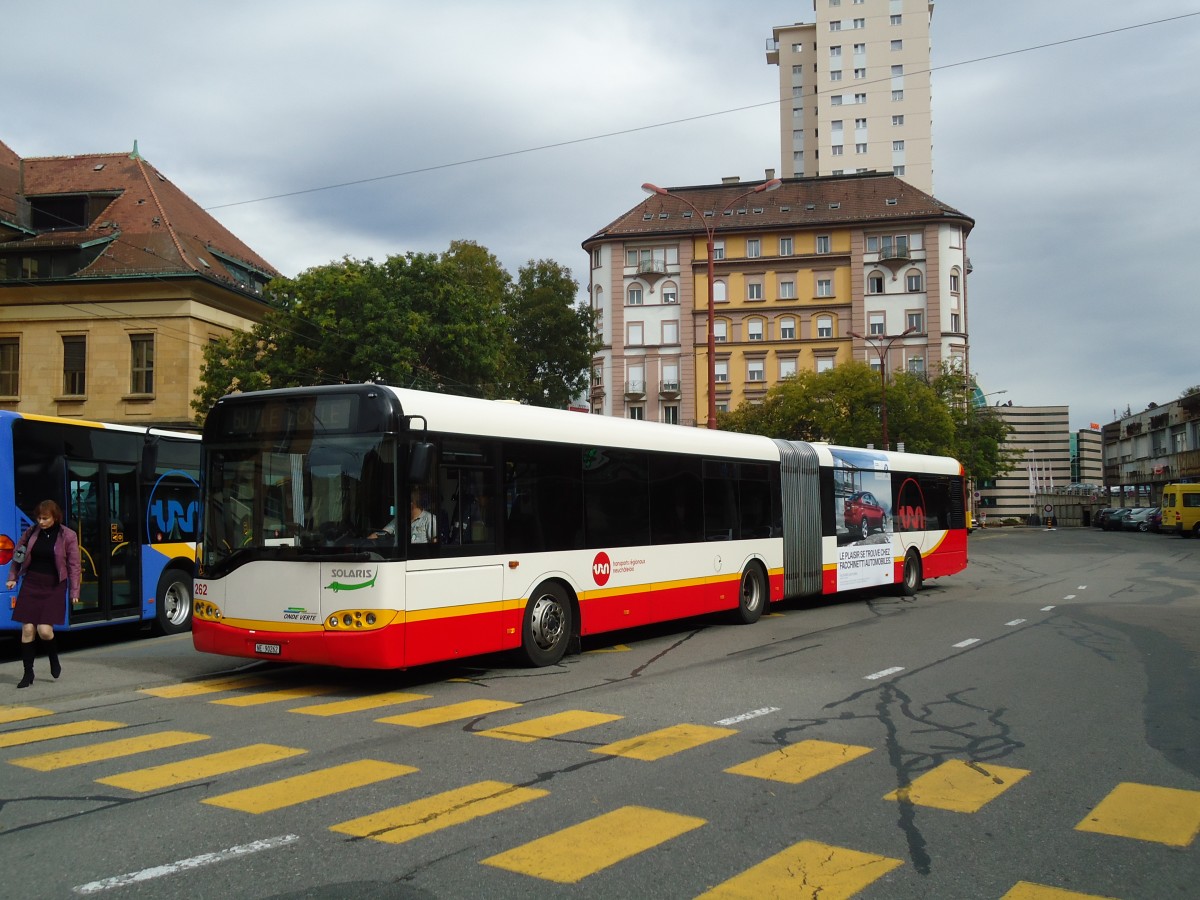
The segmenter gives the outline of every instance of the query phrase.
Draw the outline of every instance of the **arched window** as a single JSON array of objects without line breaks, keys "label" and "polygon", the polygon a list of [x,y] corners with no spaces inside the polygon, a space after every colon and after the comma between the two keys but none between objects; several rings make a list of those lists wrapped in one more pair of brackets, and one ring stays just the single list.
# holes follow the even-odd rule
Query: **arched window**
[{"label": "arched window", "polygon": [[718,303],[727,301],[726,284],[722,281],[715,281],[713,285],[713,290],[714,302]]},{"label": "arched window", "polygon": [[728,324],[726,320],[722,319],[715,319],[713,325],[714,343],[723,343],[727,341],[728,337]]},{"label": "arched window", "polygon": [[788,316],[779,319],[779,338],[782,340],[795,340],[796,336],[796,321],[794,317]]},{"label": "arched window", "polygon": [[672,281],[663,282],[661,289],[662,304],[678,304],[678,289],[676,284]]},{"label": "arched window", "polygon": [[906,274],[906,290],[911,293],[920,292],[924,290],[922,273],[919,270],[913,269]]},{"label": "arched window", "polygon": [[628,288],[627,295],[627,304],[631,306],[639,306],[643,304],[643,287],[639,284],[633,284]]},{"label": "arched window", "polygon": [[752,318],[747,321],[747,340],[752,341],[764,341],[764,320],[760,318]]},{"label": "arched window", "polygon": [[816,337],[821,338],[829,338],[833,337],[833,316],[821,315],[816,318]]}]

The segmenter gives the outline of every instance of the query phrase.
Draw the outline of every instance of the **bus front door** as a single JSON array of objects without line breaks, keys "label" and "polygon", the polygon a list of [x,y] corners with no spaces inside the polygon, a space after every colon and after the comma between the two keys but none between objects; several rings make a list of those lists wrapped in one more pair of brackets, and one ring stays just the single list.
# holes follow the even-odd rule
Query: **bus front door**
[{"label": "bus front door", "polygon": [[137,471],[133,465],[88,461],[68,460],[68,497],[67,522],[78,531],[81,556],[82,580],[79,603],[71,609],[69,621],[72,625],[126,618],[140,618],[140,529],[136,513]]}]

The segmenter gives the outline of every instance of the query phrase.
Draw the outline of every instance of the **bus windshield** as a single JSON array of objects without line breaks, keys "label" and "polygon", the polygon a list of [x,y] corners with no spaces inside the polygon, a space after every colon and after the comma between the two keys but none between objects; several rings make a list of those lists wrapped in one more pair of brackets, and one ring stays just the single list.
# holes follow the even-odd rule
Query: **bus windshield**
[{"label": "bus windshield", "polygon": [[394,523],[398,512],[394,439],[385,436],[307,435],[290,438],[274,438],[219,445],[205,455],[206,499],[200,561],[210,578],[255,558],[343,558],[347,555],[374,554],[390,559],[397,554]]}]

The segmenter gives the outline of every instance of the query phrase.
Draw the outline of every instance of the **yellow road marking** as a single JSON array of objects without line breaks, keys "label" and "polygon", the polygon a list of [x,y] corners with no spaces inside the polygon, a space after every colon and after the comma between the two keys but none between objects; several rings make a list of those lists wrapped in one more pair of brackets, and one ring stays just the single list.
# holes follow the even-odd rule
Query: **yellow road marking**
[{"label": "yellow road marking", "polygon": [[409,713],[377,719],[379,723],[402,725],[418,728],[441,724],[484,715],[494,712],[518,707],[522,704],[504,701],[472,700]]},{"label": "yellow road marking", "polygon": [[923,775],[906,787],[889,793],[882,799],[905,802],[956,812],[974,813],[1029,774],[1028,770],[998,766],[993,764],[951,760]]},{"label": "yellow road marking", "polygon": [[6,706],[0,708],[0,724],[5,724],[44,716],[53,715],[52,711],[35,707],[21,706]]},{"label": "yellow road marking", "polygon": [[1076,826],[1076,830],[1156,842],[1179,847],[1189,847],[1200,828],[1200,792],[1132,783],[1121,783]]},{"label": "yellow road marking", "polygon": [[304,754],[305,750],[267,744],[254,744],[232,750],[212,754],[98,779],[99,783],[139,792],[146,792],[202,780],[211,777]]},{"label": "yellow road marking", "polygon": [[183,683],[154,688],[142,689],[140,693],[161,698],[176,699],[261,686],[272,682],[268,679],[260,677],[244,676],[240,677],[230,677]]},{"label": "yellow road marking", "polygon": [[442,793],[417,801],[332,826],[330,831],[395,844],[399,844],[483,816],[510,808],[549,795],[547,790],[520,787],[495,781],[483,781],[463,788]]},{"label": "yellow road marking", "polygon": [[208,735],[177,731],[166,731],[141,736],[93,744],[85,747],[53,752],[11,760],[12,764],[40,771],[49,771],[123,757],[209,739]]},{"label": "yellow road marking", "polygon": [[723,738],[736,734],[737,730],[690,724],[679,724],[637,737],[617,742],[592,750],[593,753],[617,756],[645,761],[652,761]]},{"label": "yellow road marking", "polygon": [[741,775],[790,784],[798,784],[831,770],[871,752],[871,748],[816,740],[805,740],[727,769],[727,773]]},{"label": "yellow road marking", "polygon": [[5,748],[54,739],[111,730],[126,727],[123,723],[97,720],[86,720],[78,722],[32,728],[0,734],[0,748]]},{"label": "yellow road marking", "polygon": [[1114,900],[1106,896],[1086,894],[1068,890],[1055,888],[1022,881],[1018,883],[1003,896],[1000,900]]},{"label": "yellow road marking", "polygon": [[478,732],[479,735],[507,740],[527,743],[557,736],[597,725],[619,720],[623,716],[577,710],[572,710],[538,718],[529,721]]},{"label": "yellow road marking", "polygon": [[428,699],[429,695],[401,692],[387,692],[370,696],[307,706],[292,709],[288,712],[317,716],[330,716],[373,709],[420,700]]},{"label": "yellow road marking", "polygon": [[259,786],[204,799],[202,803],[256,814],[271,811],[352,789],[417,772],[414,767],[372,760],[361,760],[306,773]]},{"label": "yellow road marking", "polygon": [[901,860],[829,845],[814,841],[801,841],[701,895],[697,900],[761,900],[765,898],[792,898],[798,900],[838,900],[852,897],[889,872],[903,864]]},{"label": "yellow road marking", "polygon": [[624,652],[630,652],[631,648],[627,645],[623,644],[617,644],[605,647],[601,647],[586,651],[589,654],[613,653]]},{"label": "yellow road marking", "polygon": [[248,707],[332,693],[336,688],[324,685],[316,686],[309,685],[286,688],[209,701],[213,704],[237,707]]},{"label": "yellow road marking", "polygon": [[575,883],[592,874],[706,824],[706,820],[638,806],[626,806],[483,860],[484,864],[546,880],[566,884]]}]

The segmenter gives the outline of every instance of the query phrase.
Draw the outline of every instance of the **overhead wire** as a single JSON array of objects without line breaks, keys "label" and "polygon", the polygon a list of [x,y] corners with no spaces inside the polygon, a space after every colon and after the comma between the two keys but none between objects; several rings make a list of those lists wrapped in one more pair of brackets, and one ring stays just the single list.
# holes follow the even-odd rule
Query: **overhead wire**
[{"label": "overhead wire", "polygon": [[[202,207],[207,212],[372,183],[525,155],[690,123],[779,104],[795,99],[789,94],[764,101],[569,139],[378,175]],[[1029,46],[905,72],[906,76],[932,73],[1038,51],[1200,16],[1200,10]],[[426,369],[422,374],[438,386],[452,385],[467,390],[483,388],[490,385],[467,385]],[[114,239],[166,262],[170,262],[148,248],[139,246],[119,235]],[[188,331],[167,327],[185,336],[178,339],[202,348],[207,342],[194,341]],[[889,76],[855,82],[856,88],[891,81]],[[113,316],[97,316],[106,320],[138,320],[113,309]],[[289,309],[286,314],[313,327],[318,324]],[[26,279],[13,279],[17,282],[36,287],[38,282]],[[829,89],[815,92],[814,96],[837,93]],[[288,329],[295,337],[305,339],[299,331]],[[310,372],[314,378],[329,378],[318,372]],[[63,304],[78,311],[87,312],[77,305]],[[87,305],[106,309],[104,304],[91,302]],[[150,273],[152,277],[167,281],[163,275]],[[847,37],[853,38],[853,30],[846,30]]]}]

